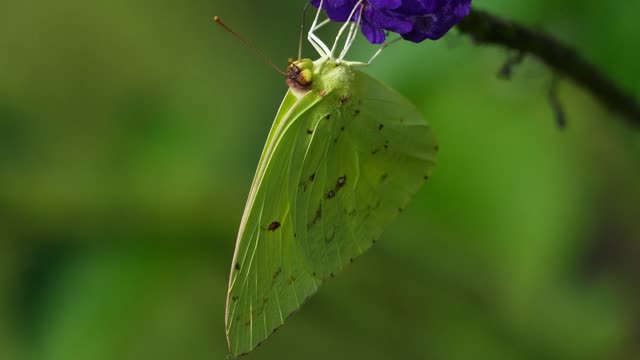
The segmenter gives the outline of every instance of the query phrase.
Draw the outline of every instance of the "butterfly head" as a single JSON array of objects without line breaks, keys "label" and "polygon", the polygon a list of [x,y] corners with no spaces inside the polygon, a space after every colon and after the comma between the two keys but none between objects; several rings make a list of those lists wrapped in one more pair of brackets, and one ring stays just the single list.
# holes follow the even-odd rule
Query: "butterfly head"
[{"label": "butterfly head", "polygon": [[313,73],[314,63],[309,59],[302,59],[297,61],[291,62],[286,71],[286,82],[294,94],[298,97],[300,97],[308,92],[312,88],[313,80]]}]

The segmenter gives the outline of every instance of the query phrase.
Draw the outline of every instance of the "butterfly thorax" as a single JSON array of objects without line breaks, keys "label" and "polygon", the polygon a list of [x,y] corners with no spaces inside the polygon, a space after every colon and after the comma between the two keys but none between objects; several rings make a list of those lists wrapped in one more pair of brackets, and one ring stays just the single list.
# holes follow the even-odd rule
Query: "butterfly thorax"
[{"label": "butterfly thorax", "polygon": [[344,63],[339,64],[333,59],[322,58],[314,62],[309,59],[303,59],[291,63],[287,69],[287,77],[286,81],[292,92],[296,97],[300,98],[310,91],[315,90],[322,96],[337,91],[345,94],[337,94],[342,97],[348,96],[350,85],[355,76],[354,70],[348,65]]}]

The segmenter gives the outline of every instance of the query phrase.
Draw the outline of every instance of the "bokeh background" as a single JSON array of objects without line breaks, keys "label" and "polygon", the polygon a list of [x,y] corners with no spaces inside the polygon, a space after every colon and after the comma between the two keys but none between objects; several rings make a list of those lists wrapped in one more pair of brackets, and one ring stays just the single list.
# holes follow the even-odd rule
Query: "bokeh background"
[{"label": "bokeh background", "polygon": [[[296,54],[301,0],[271,2],[206,0],[51,2],[29,0],[5,2],[0,13],[0,359],[67,360],[138,359],[227,359],[223,321],[226,286],[237,228],[259,156],[272,120],[286,88],[283,79],[212,22],[212,15],[219,15],[281,65]],[[439,163],[432,179],[373,249],[330,282],[248,359],[639,359],[640,349],[640,137],[571,83],[561,82],[560,97],[570,123],[565,131],[557,129],[547,95],[552,75],[532,58],[516,68],[509,82],[495,76],[509,55],[505,50],[478,47],[454,31],[437,43],[393,45],[367,71],[412,99],[433,125],[440,142]],[[548,30],[575,47],[640,98],[639,1],[533,1],[475,0],[474,6]],[[350,59],[365,59],[375,50],[360,37]],[[316,56],[308,45],[304,55]]]}]

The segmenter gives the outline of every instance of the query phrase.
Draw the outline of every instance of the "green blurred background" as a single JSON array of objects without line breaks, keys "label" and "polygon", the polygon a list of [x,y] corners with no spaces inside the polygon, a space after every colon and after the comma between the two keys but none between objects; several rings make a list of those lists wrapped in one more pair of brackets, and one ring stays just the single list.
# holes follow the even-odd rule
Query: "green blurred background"
[{"label": "green blurred background", "polygon": [[[66,360],[133,359],[227,359],[223,321],[226,286],[236,233],[254,171],[270,125],[286,87],[282,78],[211,22],[214,14],[222,17],[284,67],[288,56],[296,56],[301,0],[276,2],[203,0],[187,1],[25,1],[4,2],[0,16],[0,359]],[[454,31],[439,43],[393,45],[367,71],[412,99],[430,121],[440,141],[441,153],[434,177],[373,249],[324,287],[266,343],[247,357],[258,359],[639,359],[640,347],[640,134],[626,127],[571,83],[562,82],[559,94],[568,114],[569,128],[558,131],[546,96],[551,78],[549,70],[528,58],[507,82],[495,75],[508,56],[506,50],[478,47]],[[474,6],[545,28],[576,47],[621,84],[640,97],[639,2],[475,0]],[[365,59],[375,50],[360,37],[351,59]],[[307,45],[305,55],[316,57]]]}]

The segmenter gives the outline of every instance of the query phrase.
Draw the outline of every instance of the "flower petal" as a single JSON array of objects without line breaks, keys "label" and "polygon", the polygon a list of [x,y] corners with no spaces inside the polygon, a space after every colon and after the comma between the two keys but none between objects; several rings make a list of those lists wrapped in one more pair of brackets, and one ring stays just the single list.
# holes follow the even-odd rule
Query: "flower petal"
[{"label": "flower petal", "polygon": [[[356,0],[325,0],[322,2],[322,6],[330,20],[336,22],[346,22],[353,9],[356,5],[358,1]],[[318,8],[320,5],[320,0],[312,0],[311,3],[314,7]]]},{"label": "flower petal", "polygon": [[370,21],[374,24],[383,29],[394,32],[399,33],[406,33],[412,31],[413,25],[411,21],[405,16],[388,11],[378,11],[374,12]]},{"label": "flower petal", "polygon": [[361,26],[361,30],[363,34],[371,44],[383,44],[386,39],[386,35],[382,28],[374,26],[370,23],[363,22]]},{"label": "flower petal", "polygon": [[413,27],[412,31],[401,34],[404,39],[418,43],[426,39],[437,40],[443,36],[454,26],[470,13],[471,5],[471,0],[433,0],[427,1],[436,4],[436,11],[432,13],[426,13],[422,15],[412,16]]},{"label": "flower petal", "polygon": [[372,5],[374,7],[378,9],[391,9],[391,10],[399,8],[402,4],[402,0],[369,0],[368,3]]},{"label": "flower petal", "polygon": [[402,5],[397,11],[410,16],[418,15],[422,15],[435,12],[438,4],[438,0],[403,0]]},{"label": "flower petal", "polygon": [[[421,42],[427,39],[436,40],[442,37],[454,26],[470,13],[471,5],[471,0],[363,0],[362,5],[363,12],[361,22],[361,31],[372,44],[382,44],[386,38],[385,30],[398,33],[407,40],[415,42]],[[356,11],[354,16],[349,20],[349,16],[359,1],[355,0],[324,0],[321,5],[331,20],[337,22],[358,21],[360,10]],[[320,0],[311,0],[311,4],[317,8],[320,4]]]}]

